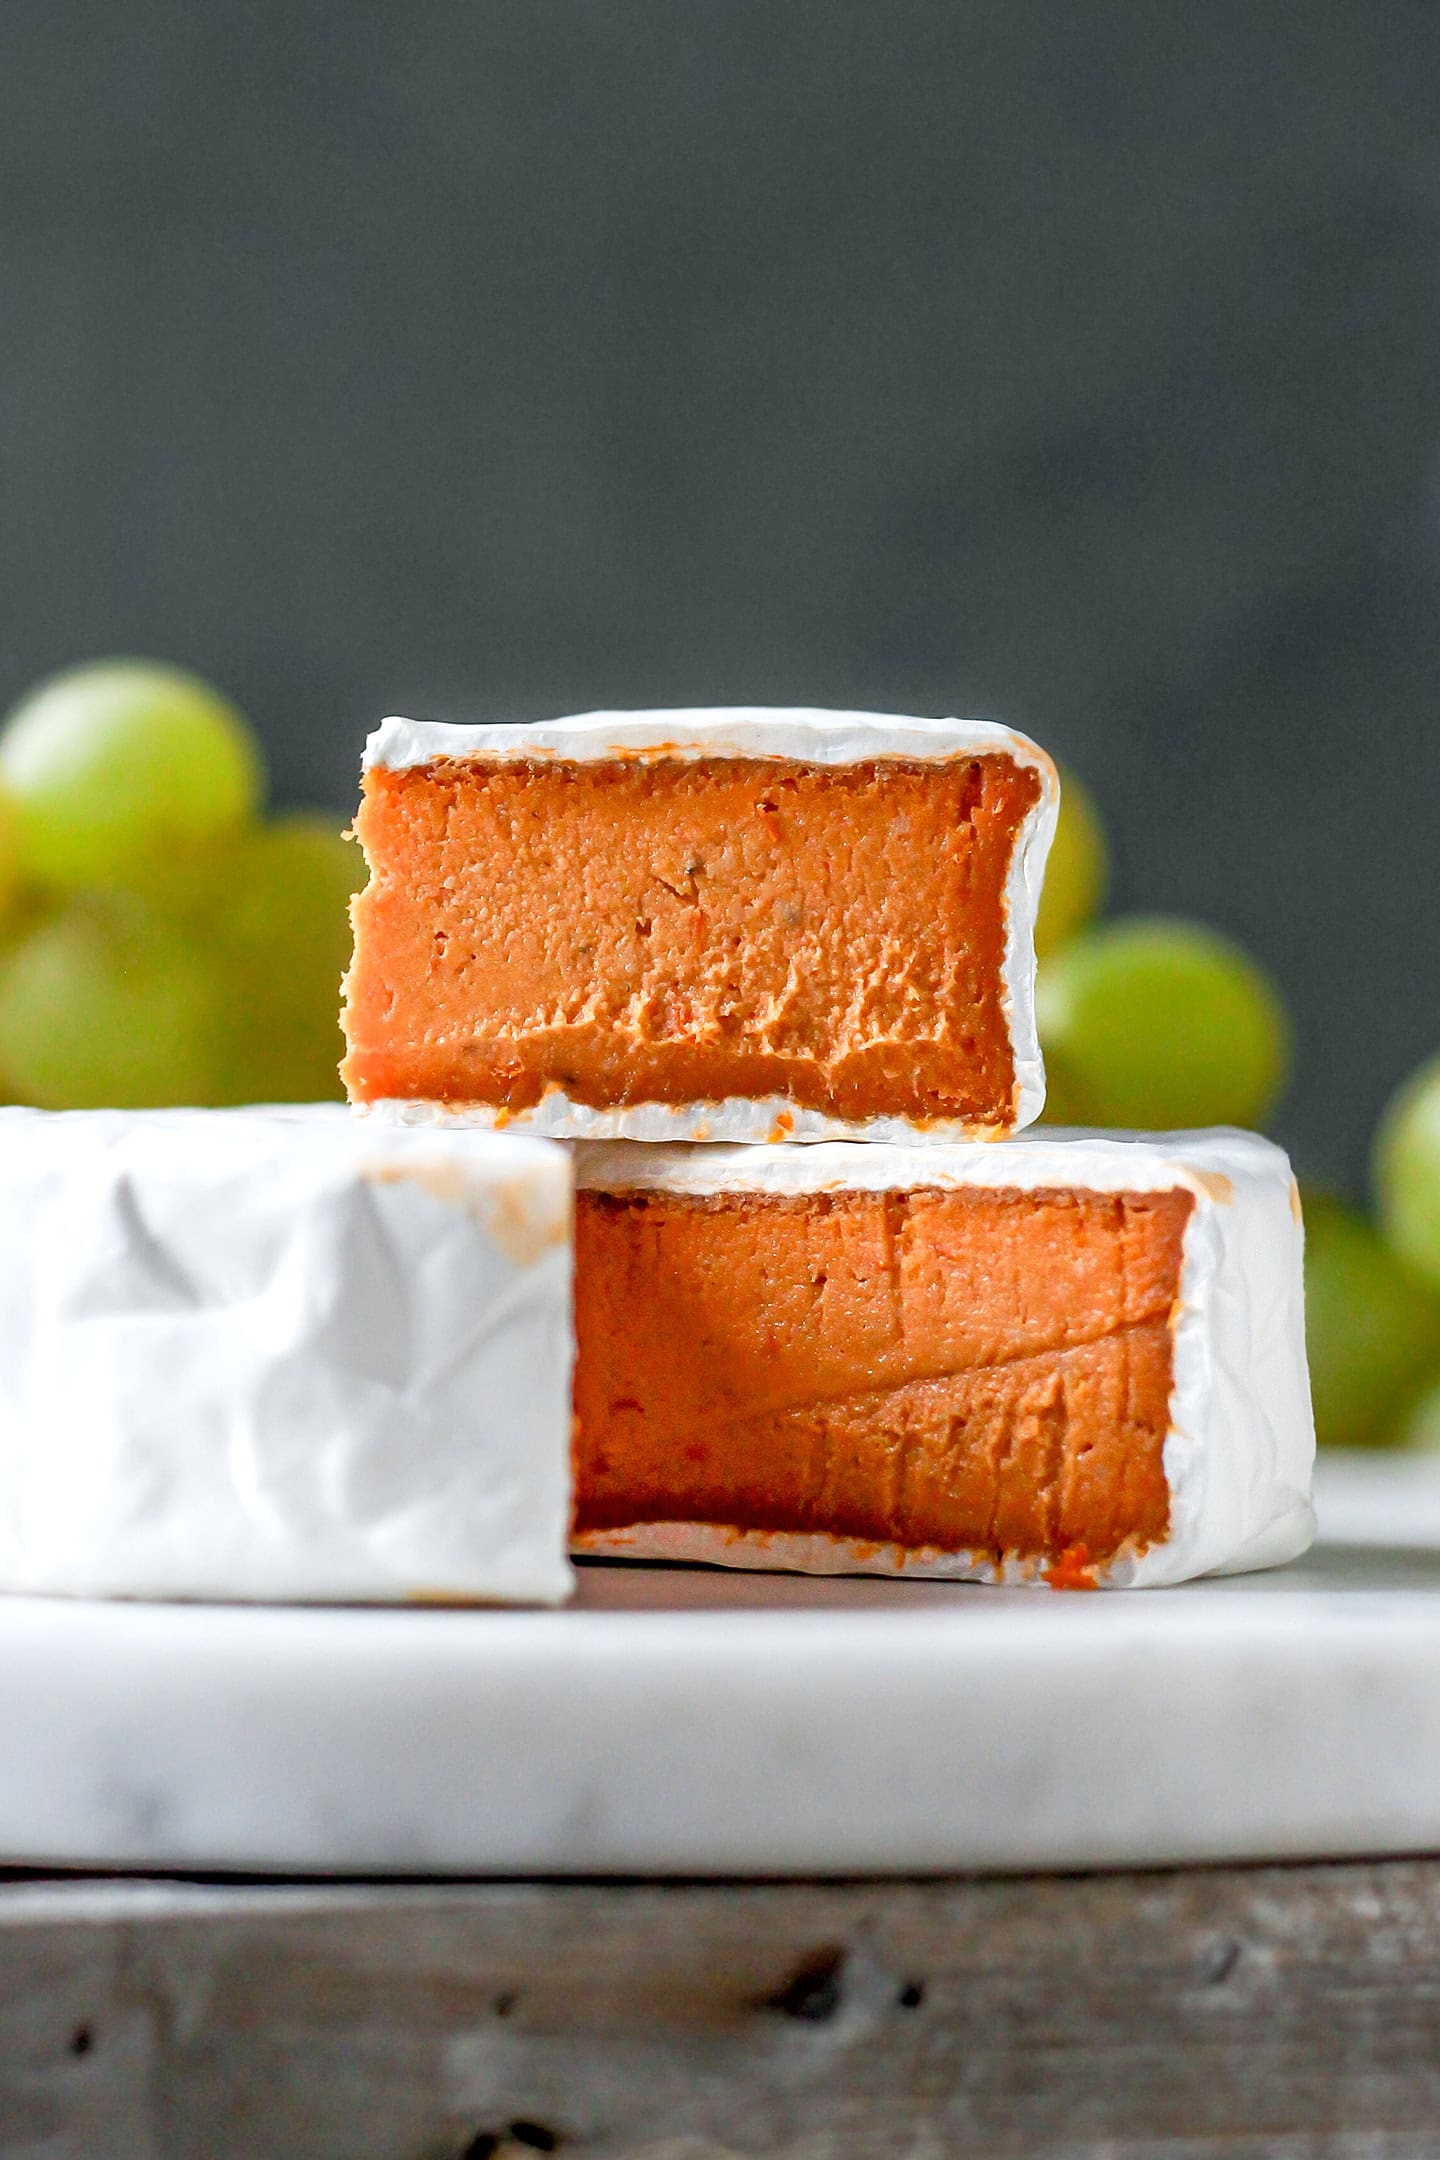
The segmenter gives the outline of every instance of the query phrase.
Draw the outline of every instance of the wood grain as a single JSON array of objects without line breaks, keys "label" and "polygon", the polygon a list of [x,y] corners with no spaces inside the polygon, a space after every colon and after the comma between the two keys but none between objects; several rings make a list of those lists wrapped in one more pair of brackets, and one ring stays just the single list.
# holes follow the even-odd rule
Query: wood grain
[{"label": "wood grain", "polygon": [[1056,2156],[1056,2160],[1416,2160],[1440,2152],[1440,1862],[1415,1862],[1122,1876],[857,1885],[215,1888],[130,1882],[0,1886],[0,2153],[9,2160],[522,2160],[537,2150],[628,2159],[938,2160],[952,2154]]}]

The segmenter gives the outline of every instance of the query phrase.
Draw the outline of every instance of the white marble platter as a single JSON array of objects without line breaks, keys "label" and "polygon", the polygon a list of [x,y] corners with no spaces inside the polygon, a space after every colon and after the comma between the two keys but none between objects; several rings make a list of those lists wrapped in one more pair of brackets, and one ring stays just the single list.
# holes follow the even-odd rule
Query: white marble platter
[{"label": "white marble platter", "polygon": [[1321,1488],[1322,1542],[1307,1560],[1274,1574],[1142,1593],[1068,1594],[944,1584],[785,1578],[619,1564],[583,1568],[578,1605],[564,1612],[295,1610],[0,1600],[0,1860],[13,1865],[357,1874],[762,1875],[1057,1868],[1440,1850],[1440,1464],[1329,1464]]}]

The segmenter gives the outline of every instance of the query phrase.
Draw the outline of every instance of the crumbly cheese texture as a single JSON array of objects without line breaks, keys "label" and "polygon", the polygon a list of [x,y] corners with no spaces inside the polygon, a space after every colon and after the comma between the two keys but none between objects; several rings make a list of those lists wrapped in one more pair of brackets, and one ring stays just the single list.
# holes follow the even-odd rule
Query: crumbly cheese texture
[{"label": "crumbly cheese texture", "polygon": [[79,1595],[253,1600],[554,1602],[569,1594],[572,1171],[566,1150],[541,1141],[366,1127],[337,1106],[290,1110],[44,1113],[7,1107],[0,1120],[0,1590]]},{"label": "crumbly cheese texture", "polygon": [[1033,1007],[1033,925],[1059,797],[1053,764],[1026,739],[994,724],[780,709],[589,715],[539,726],[471,728],[388,720],[370,740],[358,827],[372,880],[355,905],[356,953],[347,984],[347,1085],[357,1105],[399,1122],[476,1123],[572,1137],[746,1141],[984,1137],[1030,1123],[1044,1103]]},{"label": "crumbly cheese texture", "polygon": [[[739,1149],[588,1146],[578,1152],[577,1550],[739,1565],[1125,1587],[1279,1564],[1310,1542],[1313,1437],[1304,1349],[1300,1210],[1286,1157],[1255,1135],[1223,1131],[1183,1135],[1028,1134],[987,1146]],[[662,1302],[667,1356],[627,1333],[626,1305],[645,1279]],[[968,1520],[984,1535],[948,1535]]]}]

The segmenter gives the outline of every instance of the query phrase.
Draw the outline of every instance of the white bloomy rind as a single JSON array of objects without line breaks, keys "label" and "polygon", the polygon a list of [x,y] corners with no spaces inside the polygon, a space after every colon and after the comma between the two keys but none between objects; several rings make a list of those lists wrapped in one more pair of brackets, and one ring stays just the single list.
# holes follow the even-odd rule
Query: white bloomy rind
[{"label": "white bloomy rind", "polygon": [[82,1595],[302,1601],[561,1601],[569,1592],[572,1167],[566,1151],[542,1141],[364,1127],[338,1106],[289,1111],[0,1112],[0,1591]]},{"label": "white bloomy rind", "polygon": [[[1118,1191],[1188,1190],[1196,1201],[1184,1238],[1181,1290],[1174,1326],[1174,1372],[1164,1464],[1172,1503],[1168,1538],[1140,1553],[1122,1552],[1099,1577],[1109,1587],[1146,1587],[1281,1564],[1306,1550],[1314,1531],[1311,1495],[1314,1437],[1305,1351],[1300,1206],[1288,1160],[1279,1149],[1253,1134],[1221,1129],[1165,1135],[1093,1132],[1024,1134],[986,1146],[667,1149],[595,1144],[577,1150],[577,1182],[581,1190],[786,1193],[963,1186]],[[675,1521],[577,1537],[577,1552],[823,1572],[858,1572],[1020,1582],[1044,1579],[1034,1564],[966,1551],[880,1547],[831,1537],[749,1533],[718,1526]]]},{"label": "white bloomy rind", "polygon": [[[1032,740],[995,722],[784,708],[721,708],[595,713],[529,725],[466,725],[388,718],[368,737],[363,767],[402,770],[450,759],[593,761],[612,757],[780,759],[843,767],[876,759],[943,761],[1002,753],[1040,775],[1041,795],[1018,832],[1006,883],[1007,926],[1002,988],[1015,1068],[1014,1129],[1032,1124],[1044,1107],[1044,1076],[1036,1025],[1034,932],[1045,867],[1058,816],[1059,784],[1053,761]],[[989,1137],[1003,1130],[947,1119],[918,1124],[891,1116],[851,1122],[793,1106],[783,1096],[597,1109],[574,1101],[557,1087],[530,1109],[507,1114],[487,1105],[442,1105],[421,1101],[385,1101],[367,1107],[386,1122],[494,1125],[556,1137],[715,1142],[866,1140],[933,1143]]]}]

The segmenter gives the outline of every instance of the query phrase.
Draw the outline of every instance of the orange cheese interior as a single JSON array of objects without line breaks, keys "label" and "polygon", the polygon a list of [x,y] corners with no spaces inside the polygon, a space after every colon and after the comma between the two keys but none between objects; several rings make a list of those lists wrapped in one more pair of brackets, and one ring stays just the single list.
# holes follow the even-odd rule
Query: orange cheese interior
[{"label": "orange cheese interior", "polygon": [[665,1520],[1056,1560],[1081,1548],[1094,1562],[1165,1538],[1170,1504],[1162,1460],[1172,1380],[1172,1335],[1190,1193],[917,1189],[804,1195],[581,1192],[576,1228],[576,1529],[582,1534]]},{"label": "orange cheese interior", "polygon": [[1010,1127],[1016,1078],[1002,994],[1006,879],[1019,826],[1039,795],[1038,774],[1001,753],[934,763],[877,760],[839,769],[778,760],[442,761],[419,769],[369,772],[357,825],[372,879],[354,906],[356,952],[347,985],[345,1077],[352,1099],[419,1098],[521,1111],[554,1087],[597,1109],[639,1102],[682,1104],[781,1094],[799,1106],[854,1120],[884,1113]]}]

